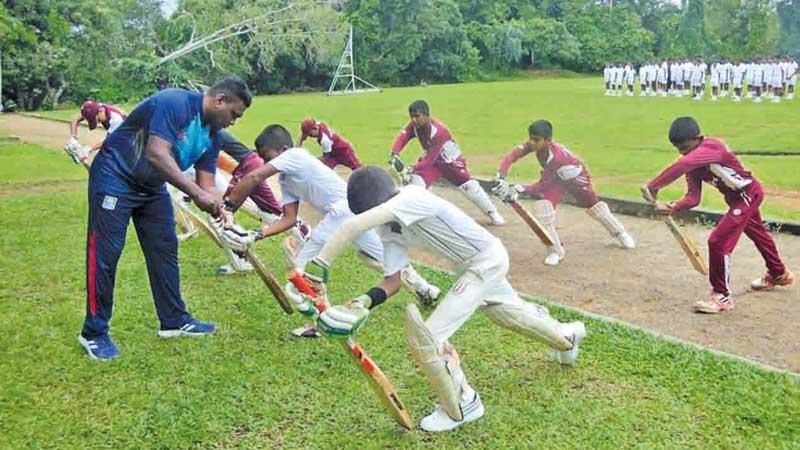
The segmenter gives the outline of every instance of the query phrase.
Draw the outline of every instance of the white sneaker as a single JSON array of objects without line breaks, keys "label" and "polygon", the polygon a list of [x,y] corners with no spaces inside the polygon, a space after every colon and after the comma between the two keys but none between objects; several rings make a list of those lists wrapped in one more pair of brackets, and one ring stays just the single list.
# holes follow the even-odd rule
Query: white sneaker
[{"label": "white sneaker", "polygon": [[737,96],[735,96],[731,99],[735,102],[741,102],[741,97]]},{"label": "white sneaker", "polygon": [[585,325],[579,321],[562,324],[562,331],[567,339],[573,343],[572,349],[554,352],[554,355],[559,362],[564,365],[572,366],[576,363],[579,351],[579,346],[580,342],[586,335]]},{"label": "white sneaker", "polygon": [[788,93],[786,99],[789,100],[793,100],[795,98],[795,94],[793,93]]},{"label": "white sneaker", "polygon": [[217,275],[229,275],[242,272],[248,272],[253,270],[253,266],[249,262],[242,260],[240,264],[242,265],[238,268],[234,268],[231,264],[226,264],[219,267],[217,271]]},{"label": "white sneaker", "polygon": [[544,264],[550,266],[554,266],[558,265],[560,261],[563,257],[565,255],[561,255],[557,252],[553,251],[553,252],[548,253],[544,261]]},{"label": "white sneaker", "polygon": [[698,95],[697,95],[695,96],[694,96],[693,100],[698,101],[702,100],[702,97]]},{"label": "white sneaker", "polygon": [[460,406],[463,417],[461,421],[454,420],[445,412],[441,406],[437,404],[433,412],[429,415],[423,418],[420,423],[420,428],[429,432],[438,432],[451,430],[465,423],[477,420],[484,415],[485,409],[477,392],[472,401],[467,402],[461,401]]},{"label": "white sneaker", "polygon": [[488,213],[488,215],[490,219],[490,224],[496,226],[500,226],[505,224],[506,223],[503,217],[497,211],[493,211]]},{"label": "white sneaker", "polygon": [[757,97],[752,101],[755,103],[761,103],[763,101],[762,98],[763,97]]},{"label": "white sneaker", "polygon": [[711,101],[716,102],[718,101],[718,97],[716,96],[712,96],[711,99]]},{"label": "white sneaker", "polygon": [[618,240],[624,249],[634,249],[636,246],[635,240],[633,238],[628,232],[623,232],[616,236]]},{"label": "white sneaker", "polygon": [[611,95],[610,90],[606,90],[605,93],[606,96],[610,96]]},{"label": "white sneaker", "polygon": [[772,99],[772,103],[780,103],[781,99],[780,97],[776,96],[775,95]]}]

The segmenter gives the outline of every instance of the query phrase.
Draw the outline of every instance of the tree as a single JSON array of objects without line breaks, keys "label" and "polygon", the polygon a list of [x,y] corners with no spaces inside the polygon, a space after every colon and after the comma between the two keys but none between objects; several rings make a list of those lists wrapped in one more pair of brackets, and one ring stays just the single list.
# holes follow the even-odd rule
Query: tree
[{"label": "tree", "polygon": [[683,0],[682,14],[680,20],[678,30],[677,48],[681,50],[684,57],[700,57],[706,54],[704,19],[705,13],[705,0]]},{"label": "tree", "polygon": [[800,0],[778,0],[776,5],[780,28],[780,35],[779,48],[781,53],[789,55],[796,59],[800,59]]}]

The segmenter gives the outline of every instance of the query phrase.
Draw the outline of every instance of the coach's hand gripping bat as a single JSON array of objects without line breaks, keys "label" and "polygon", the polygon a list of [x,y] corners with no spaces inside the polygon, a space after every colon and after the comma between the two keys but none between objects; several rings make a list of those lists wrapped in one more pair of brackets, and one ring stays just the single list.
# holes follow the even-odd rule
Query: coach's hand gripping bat
[{"label": "coach's hand gripping bat", "polygon": [[[664,215],[664,221],[670,231],[691,263],[695,270],[704,275],[708,275],[708,267],[698,249],[693,241],[675,221],[671,215]],[[647,186],[642,186],[641,191],[644,198],[653,205],[657,204],[654,196]]]},{"label": "coach's hand gripping bat", "polygon": [[[407,429],[412,429],[413,425],[409,412],[399,398],[394,387],[375,362],[368,356],[354,339],[350,338],[345,340],[339,340],[354,362],[365,375],[369,384],[398,424]],[[289,274],[289,279],[300,292],[314,299],[317,310],[321,314],[329,305],[325,299],[320,297],[297,270]]]},{"label": "coach's hand gripping bat", "polygon": [[[247,250],[244,255],[248,262],[252,265],[259,276],[275,298],[283,310],[288,314],[292,314],[293,310],[285,293],[277,280],[273,274],[251,250]],[[210,227],[208,223],[191,210],[187,208],[182,212],[214,242],[221,248],[224,247],[215,233]]]}]

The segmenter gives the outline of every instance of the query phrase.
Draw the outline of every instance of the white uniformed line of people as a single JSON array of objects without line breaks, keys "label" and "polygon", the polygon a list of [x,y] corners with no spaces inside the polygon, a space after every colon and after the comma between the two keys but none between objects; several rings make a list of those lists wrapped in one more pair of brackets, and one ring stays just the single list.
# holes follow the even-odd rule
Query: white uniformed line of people
[{"label": "white uniformed line of people", "polygon": [[706,91],[706,83],[711,85],[711,101],[717,101],[730,95],[733,101],[740,102],[744,96],[759,104],[765,97],[778,104],[785,95],[787,100],[793,100],[799,62],[789,57],[775,57],[733,62],[723,59],[712,63],[710,68],[703,59],[667,60],[660,62],[649,62],[642,65],[637,70],[632,63],[616,63],[607,65],[603,71],[606,96],[634,96],[634,88],[637,83],[640,87],[639,96],[683,97],[690,96],[695,100],[702,100]]}]

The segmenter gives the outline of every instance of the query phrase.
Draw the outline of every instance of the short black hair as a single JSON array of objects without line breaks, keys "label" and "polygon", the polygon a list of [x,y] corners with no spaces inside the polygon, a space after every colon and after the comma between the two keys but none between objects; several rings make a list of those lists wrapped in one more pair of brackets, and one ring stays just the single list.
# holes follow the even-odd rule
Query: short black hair
[{"label": "short black hair", "polygon": [[553,129],[552,124],[547,120],[541,119],[533,122],[528,128],[529,136],[534,136],[543,138],[548,139],[552,139],[553,133]]},{"label": "short black hair", "polygon": [[430,110],[429,106],[425,100],[416,100],[410,104],[408,109],[410,113],[421,113],[427,116],[430,116]]},{"label": "short black hair", "polygon": [[687,116],[688,117],[679,117],[672,122],[669,132],[669,139],[672,144],[680,144],[690,140],[701,136],[701,131],[699,125],[695,119]]},{"label": "short black hair", "polygon": [[243,79],[237,76],[231,75],[232,76],[227,76],[215,82],[208,91],[208,95],[213,96],[219,94],[223,94],[227,97],[235,98],[241,100],[248,109],[252,102],[252,93]]},{"label": "short black hair", "polygon": [[360,214],[377,206],[387,201],[399,192],[392,177],[383,168],[372,166],[364,166],[352,172],[348,180],[347,187],[347,196],[349,209],[355,214]]},{"label": "short black hair", "polygon": [[264,129],[255,140],[255,146],[257,150],[262,148],[284,150],[293,146],[291,135],[287,129],[281,125],[277,124],[272,124],[265,127]]}]

